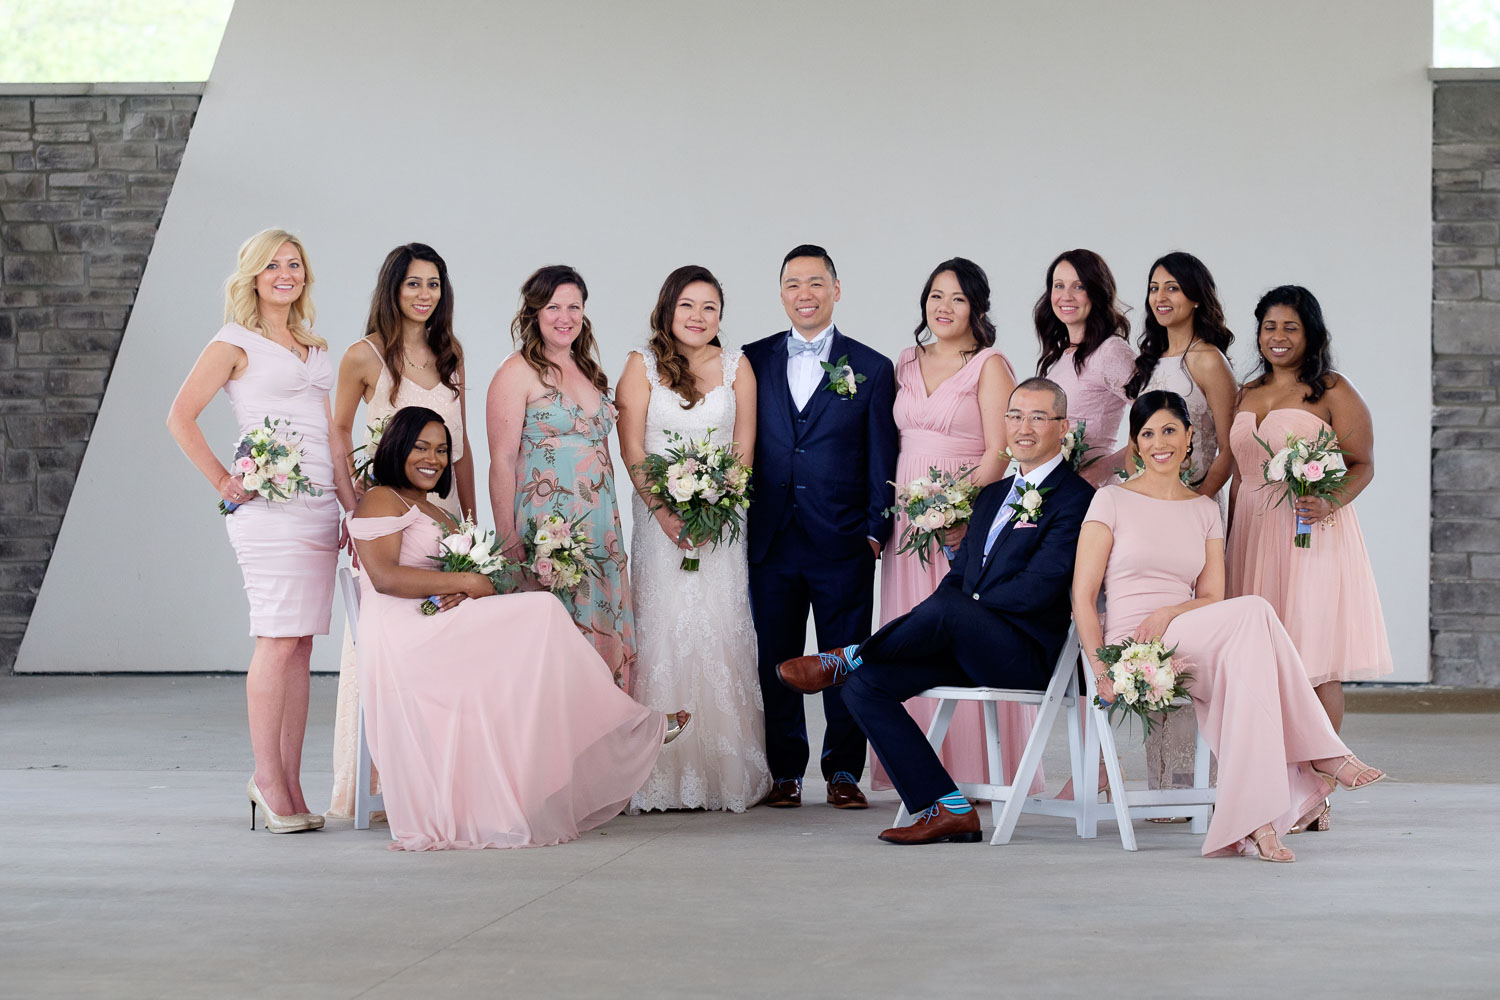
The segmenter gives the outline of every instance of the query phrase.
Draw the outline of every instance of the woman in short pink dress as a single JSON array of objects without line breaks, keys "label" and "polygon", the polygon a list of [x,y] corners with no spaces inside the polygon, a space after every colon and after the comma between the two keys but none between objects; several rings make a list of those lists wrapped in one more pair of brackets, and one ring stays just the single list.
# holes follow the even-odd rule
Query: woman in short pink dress
[{"label": "woman in short pink dress", "polygon": [[[313,333],[312,276],[301,241],[283,230],[267,230],[251,238],[240,249],[237,268],[226,286],[226,324],[200,356],[173,402],[167,425],[179,445],[225,502],[239,504],[224,521],[242,571],[250,608],[250,632],[257,638],[247,677],[248,715],[256,768],[247,786],[254,822],[257,805],[266,815],[266,828],[272,832],[298,832],[322,827],[323,817],[310,812],[300,785],[300,761],[309,700],[309,663],[313,634],[328,634],[339,539],[340,504],[352,509],[353,493],[347,476],[336,473],[331,453],[329,392],[334,382],[325,342]],[[273,503],[246,489],[242,475],[231,475],[197,425],[197,417],[221,388],[229,396],[241,435],[274,421],[299,444],[302,469],[320,495],[297,494],[289,502]]]},{"label": "woman in short pink dress", "polygon": [[[669,717],[638,704],[612,683],[608,669],[556,597],[548,591],[495,596],[491,579],[478,573],[442,572],[433,566],[444,530],[457,522],[426,496],[451,491],[451,437],[439,413],[413,406],[395,413],[374,456],[376,485],[363,497],[349,526],[364,567],[358,649],[360,688],[371,755],[385,776],[384,800],[396,848],[407,850],[475,849],[550,845],[568,841],[616,816],[649,774],[665,742],[683,730],[668,729]],[[420,609],[428,598],[439,608],[429,616]]]},{"label": "woman in short pink dress", "polygon": [[[1374,477],[1373,425],[1369,409],[1349,380],[1332,369],[1328,333],[1317,298],[1301,286],[1280,286],[1264,295],[1255,309],[1262,374],[1244,386],[1230,436],[1236,466],[1229,540],[1229,594],[1259,594],[1275,609],[1297,649],[1335,730],[1341,729],[1344,705],[1342,681],[1373,680],[1394,670],[1377,587],[1353,502]],[[1285,487],[1266,484],[1261,468],[1269,455],[1256,438],[1279,450],[1291,433],[1313,440],[1321,430],[1333,430],[1348,472],[1338,491],[1337,504],[1316,496],[1298,499],[1295,510],[1284,500]],[[1306,549],[1293,546],[1297,521],[1310,528],[1312,544]]]},{"label": "woman in short pink dress", "polygon": [[1128,343],[1129,325],[1118,303],[1115,281],[1102,257],[1084,248],[1061,253],[1048,267],[1046,289],[1034,307],[1033,316],[1041,353],[1036,372],[1057,384],[1067,393],[1069,422],[1074,426],[1083,421],[1086,446],[1079,473],[1095,487],[1113,480],[1115,469],[1124,463],[1118,445],[1120,423],[1130,400],[1124,388],[1134,373],[1135,353]]},{"label": "woman in short pink dress", "polygon": [[[1323,828],[1324,797],[1335,787],[1361,788],[1385,776],[1356,758],[1334,732],[1306,676],[1296,650],[1270,606],[1258,596],[1224,599],[1223,531],[1217,503],[1180,482],[1179,474],[1192,436],[1186,403],[1175,392],[1151,391],[1140,395],[1130,413],[1130,433],[1146,470],[1129,483],[1102,488],[1094,498],[1079,537],[1072,603],[1080,641],[1097,679],[1105,670],[1093,650],[1126,638],[1160,641],[1176,650],[1173,664],[1191,676],[1185,685],[1192,698],[1197,721],[1220,765],[1216,805],[1202,849],[1203,856],[1239,854],[1279,863],[1296,860],[1279,839],[1296,825]],[[1108,597],[1103,623],[1094,608],[1102,585]],[[1113,686],[1100,680],[1101,698],[1113,700]]]},{"label": "woman in short pink dress", "polygon": [[[904,483],[927,474],[932,467],[951,474],[969,466],[973,483],[982,487],[1002,477],[1007,469],[1004,412],[1015,383],[1014,369],[994,345],[997,331],[989,317],[990,291],[986,274],[975,262],[955,257],[936,266],[919,297],[923,316],[915,331],[916,345],[903,351],[896,365],[898,385],[894,414],[900,437],[896,481]],[[881,558],[880,625],[906,613],[930,596],[950,567],[944,549],[934,546],[925,567],[915,552],[898,553],[899,540],[910,524],[900,513],[895,519],[892,540]],[[955,713],[941,753],[945,768],[959,782],[988,782],[988,759],[984,725],[978,703],[963,703]],[[1035,708],[1002,703],[1000,717],[1005,782],[1011,780],[1035,717]],[[908,711],[926,727],[937,709],[933,699],[917,698],[907,702]],[[872,751],[872,787],[890,789],[889,777]],[[946,548],[955,550],[966,529],[950,529]],[[1033,789],[1039,792],[1044,785],[1039,772]]]}]

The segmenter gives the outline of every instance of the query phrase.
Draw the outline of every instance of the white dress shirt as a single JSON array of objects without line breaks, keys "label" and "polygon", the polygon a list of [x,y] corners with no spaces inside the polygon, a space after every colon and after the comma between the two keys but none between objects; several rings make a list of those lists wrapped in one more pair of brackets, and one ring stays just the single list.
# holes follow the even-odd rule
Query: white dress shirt
[{"label": "white dress shirt", "polygon": [[[820,363],[829,361],[833,325],[832,324],[810,341],[817,349],[816,353],[799,352],[796,356],[787,358],[787,372],[788,386],[796,408],[800,410],[806,405],[822,380],[824,373]],[[793,328],[787,336],[802,340],[806,340]]]},{"label": "white dress shirt", "polygon": [[[1060,452],[1053,458],[1031,470],[1029,474],[1021,475],[1018,463],[1013,462],[1008,472],[1021,478],[1028,486],[1035,487],[1044,481],[1064,460]],[[987,534],[983,554],[984,560],[988,558],[1000,531],[1011,519],[1014,513],[1010,506],[1002,504],[993,521]]]}]

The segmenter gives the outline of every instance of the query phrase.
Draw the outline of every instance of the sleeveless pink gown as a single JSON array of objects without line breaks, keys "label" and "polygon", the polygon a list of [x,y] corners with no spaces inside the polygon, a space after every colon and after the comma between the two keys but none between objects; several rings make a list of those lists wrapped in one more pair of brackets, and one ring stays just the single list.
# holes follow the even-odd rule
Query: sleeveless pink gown
[{"label": "sleeveless pink gown", "polygon": [[[1327,786],[1312,772],[1310,761],[1344,756],[1350,752],[1335,733],[1307,678],[1299,654],[1268,603],[1257,596],[1228,599],[1178,615],[1168,627],[1162,641],[1177,648],[1176,661],[1193,676],[1187,684],[1197,722],[1218,761],[1217,803],[1202,850],[1204,856],[1237,853],[1238,842],[1268,822],[1282,835],[1327,795]],[[1106,612],[1103,626],[1106,643],[1129,636],[1143,619],[1158,608],[1190,601],[1206,560],[1205,542],[1223,536],[1218,504],[1210,497],[1171,501],[1148,498],[1116,485],[1099,489],[1084,520],[1103,523],[1114,535],[1105,575]]]},{"label": "sleeveless pink gown", "polygon": [[329,633],[338,550],[340,510],[333,488],[326,401],[335,377],[325,350],[310,347],[305,362],[285,348],[234,322],[223,327],[214,338],[244,350],[249,363],[241,378],[227,382],[224,389],[232,405],[240,436],[264,424],[265,419],[289,421],[291,436],[300,442],[302,472],[323,492],[321,496],[298,495],[284,504],[255,498],[223,518],[239,563],[250,608],[251,636],[296,637]]},{"label": "sleeveless pink gown", "polygon": [[[980,351],[928,396],[914,346],[903,351],[896,365],[898,386],[893,415],[901,436],[895,480],[905,483],[927,473],[931,467],[955,473],[964,465],[978,466],[986,447],[977,396],[980,371],[989,357],[999,357],[1014,379],[1014,370],[1004,355],[991,347]],[[895,554],[907,521],[898,514],[890,542],[881,560],[880,626],[906,613],[931,595],[949,568],[949,560],[936,548],[925,568],[914,553]],[[988,754],[982,713],[978,703],[959,703],[939,757],[955,782],[988,782]],[[1004,782],[1011,781],[1035,719],[1035,707],[1000,703],[999,716]],[[906,703],[908,711],[926,730],[938,707],[935,699],[913,698]],[[872,788],[891,789],[887,773],[871,750]],[[1039,768],[1030,793],[1041,794],[1046,784]]]},{"label": "sleeveless pink gown", "polygon": [[[609,670],[552,593],[521,593],[464,601],[451,611],[424,617],[416,599],[390,597],[377,592],[363,576],[358,649],[360,690],[371,753],[383,776],[385,809],[399,850],[425,850],[543,846],[571,840],[617,815],[648,776],[662,748],[666,717],[637,703],[613,684]],[[401,564],[428,568],[439,549],[440,529],[416,507],[398,517],[350,518],[350,533],[359,540],[401,532]]]},{"label": "sleeveless pink gown", "polygon": [[1227,593],[1233,596],[1253,593],[1265,599],[1279,616],[1297,648],[1312,683],[1376,679],[1394,670],[1377,587],[1353,503],[1337,509],[1332,526],[1314,524],[1309,549],[1293,547],[1294,515],[1280,488],[1266,484],[1261,470],[1268,453],[1255,441],[1255,434],[1276,449],[1284,445],[1288,432],[1311,438],[1328,426],[1317,415],[1299,408],[1280,408],[1270,411],[1257,429],[1253,412],[1242,411],[1235,416],[1229,437],[1241,480],[1228,546]]}]

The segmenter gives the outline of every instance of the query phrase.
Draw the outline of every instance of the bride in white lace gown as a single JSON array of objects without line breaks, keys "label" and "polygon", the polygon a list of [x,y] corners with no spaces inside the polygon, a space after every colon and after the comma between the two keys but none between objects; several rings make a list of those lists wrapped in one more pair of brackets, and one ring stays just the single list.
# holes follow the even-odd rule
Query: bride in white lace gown
[{"label": "bride in white lace gown", "polygon": [[771,779],[765,753],[762,697],[758,679],[756,637],[749,607],[746,551],[743,540],[699,548],[700,570],[682,571],[683,552],[676,540],[682,522],[663,510],[652,511],[641,498],[641,484],[633,468],[648,453],[662,453],[673,443],[667,432],[720,445],[734,443],[742,457],[753,454],[755,390],[753,374],[738,349],[722,350],[716,341],[723,294],[711,273],[701,267],[684,267],[669,275],[652,316],[653,340],[644,348],[631,352],[617,388],[621,453],[635,483],[630,561],[636,618],[637,664],[631,691],[638,702],[665,712],[686,710],[692,721],[631,800],[630,812],[697,808],[743,812],[770,790]]}]

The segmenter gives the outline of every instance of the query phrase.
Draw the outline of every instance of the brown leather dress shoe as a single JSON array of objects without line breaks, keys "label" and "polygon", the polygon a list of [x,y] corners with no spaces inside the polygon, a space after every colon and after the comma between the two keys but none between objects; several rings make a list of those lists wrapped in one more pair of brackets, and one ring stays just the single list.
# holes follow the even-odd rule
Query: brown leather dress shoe
[{"label": "brown leather dress shoe", "polygon": [[939,804],[915,817],[912,825],[887,829],[878,836],[882,841],[903,845],[927,844],[944,842],[967,843],[979,842],[981,838],[981,828],[977,810],[973,809],[961,815],[953,812],[943,805]]},{"label": "brown leather dress shoe", "polygon": [[848,662],[841,649],[823,653],[793,658],[779,664],[776,669],[779,678],[786,687],[804,694],[814,694],[844,682],[848,675]]},{"label": "brown leather dress shoe", "polygon": [[786,808],[801,807],[801,782],[797,779],[782,779],[774,782],[770,792],[763,798],[759,804],[776,808]]},{"label": "brown leather dress shoe", "polygon": [[838,809],[868,809],[868,800],[857,784],[851,780],[844,780],[836,779],[828,782],[827,787],[827,803]]}]

